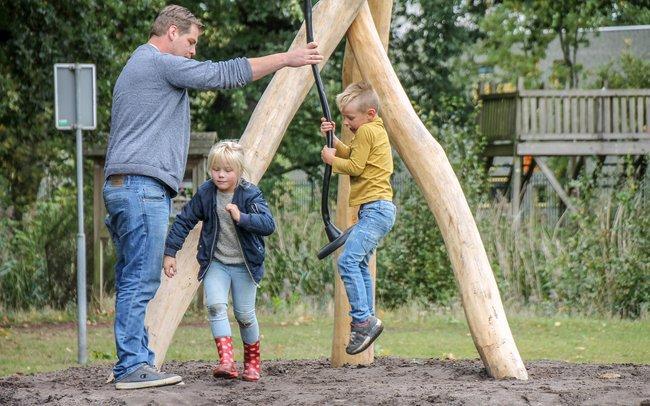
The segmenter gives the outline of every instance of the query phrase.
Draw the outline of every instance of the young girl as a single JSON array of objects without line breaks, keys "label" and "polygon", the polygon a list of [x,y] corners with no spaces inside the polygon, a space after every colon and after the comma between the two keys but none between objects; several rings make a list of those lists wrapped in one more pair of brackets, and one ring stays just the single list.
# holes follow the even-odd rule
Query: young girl
[{"label": "young girl", "polygon": [[255,312],[256,289],[264,273],[263,261],[265,253],[263,237],[273,233],[275,226],[270,210],[258,187],[241,178],[245,170],[243,149],[237,142],[221,141],[213,147],[208,156],[211,178],[200,186],[197,192],[177,216],[165,243],[164,272],[169,278],[176,274],[175,256],[189,233],[199,221],[203,222],[198,246],[197,259],[200,265],[198,279],[203,281],[208,313],[208,317],[220,360],[219,364],[213,368],[213,376],[223,378],[237,378],[239,373],[233,355],[232,335],[227,313],[229,292],[232,288],[232,301],[244,346],[244,371],[241,378],[248,381],[257,381],[260,376],[260,353],[259,328]]}]

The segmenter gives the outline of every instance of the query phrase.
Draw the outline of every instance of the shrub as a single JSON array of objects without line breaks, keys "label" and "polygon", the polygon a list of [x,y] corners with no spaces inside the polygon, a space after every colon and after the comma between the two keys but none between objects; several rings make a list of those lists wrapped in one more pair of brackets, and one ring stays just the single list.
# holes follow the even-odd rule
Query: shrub
[{"label": "shrub", "polygon": [[266,275],[260,291],[262,301],[280,304],[284,302],[295,302],[310,297],[328,301],[332,296],[334,271],[331,257],[320,261],[315,254],[327,243],[327,239],[319,212],[306,210],[297,203],[292,197],[292,193],[286,189],[275,189],[269,198],[272,203],[272,211],[277,224],[276,232],[266,239],[267,258],[265,262]]},{"label": "shrub", "polygon": [[56,308],[63,308],[75,300],[76,282],[75,264],[76,260],[76,200],[65,197],[71,190],[58,190],[52,198],[44,201],[39,201],[31,212],[24,216],[20,222],[6,218],[0,220],[0,289],[3,293],[0,302],[4,307],[25,309],[31,307],[50,306]]}]

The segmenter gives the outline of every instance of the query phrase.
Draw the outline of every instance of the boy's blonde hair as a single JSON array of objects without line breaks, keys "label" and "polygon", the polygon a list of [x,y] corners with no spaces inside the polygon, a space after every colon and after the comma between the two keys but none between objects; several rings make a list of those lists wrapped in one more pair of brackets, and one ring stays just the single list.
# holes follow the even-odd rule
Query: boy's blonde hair
[{"label": "boy's blonde hair", "polygon": [[379,101],[377,93],[374,90],[371,85],[364,81],[361,81],[348,85],[345,90],[336,97],[336,102],[340,111],[354,101],[361,112],[365,112],[372,108],[378,111],[379,109]]},{"label": "boy's blonde hair", "polygon": [[211,149],[208,156],[208,163],[210,170],[219,167],[231,167],[238,175],[238,177],[242,177],[246,171],[245,164],[243,147],[238,142],[230,140],[226,140],[216,143]]}]

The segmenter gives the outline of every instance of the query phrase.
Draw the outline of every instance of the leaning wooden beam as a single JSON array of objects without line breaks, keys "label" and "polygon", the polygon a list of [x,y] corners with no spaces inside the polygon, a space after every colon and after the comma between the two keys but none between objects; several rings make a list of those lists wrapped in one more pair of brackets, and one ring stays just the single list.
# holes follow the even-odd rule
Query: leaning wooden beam
[{"label": "leaning wooden beam", "polygon": [[[313,84],[313,78],[310,66],[297,69],[284,69],[277,72],[256,107],[241,140],[246,152],[246,159],[249,177],[252,182],[257,183],[269,165],[291,120]],[[196,279],[198,265],[195,260],[198,226],[190,234],[183,248],[177,255],[178,273],[172,280],[164,276],[155,297],[149,304],[145,323],[149,333],[149,345],[156,355],[156,366],[161,367],[173,336],[199,285]],[[325,58],[322,67],[340,41],[365,0],[320,0],[313,11],[314,29],[320,52]],[[306,44],[304,23],[291,46],[292,49]],[[317,123],[315,123],[315,138],[317,131]]]},{"label": "leaning wooden beam", "polygon": [[[289,124],[312,86],[314,82],[310,67],[298,69],[284,69],[276,73],[263,95],[255,109],[240,141],[246,152],[246,163],[252,182],[257,183],[264,173],[271,162]],[[337,46],[365,0],[320,0],[314,8],[313,19],[315,40],[319,45],[319,52],[326,57],[320,65],[321,69],[331,54]],[[293,48],[306,45],[306,35],[303,25],[290,47]],[[315,133],[317,133],[318,123],[315,123]]]},{"label": "leaning wooden beam", "polygon": [[564,190],[552,171],[548,166],[545,158],[536,156],[534,158],[537,164],[543,173],[549,181],[549,182],[560,198],[567,208],[573,212],[577,212],[576,208],[572,203],[568,195]]},{"label": "leaning wooden beam", "polygon": [[496,378],[508,378],[527,379],[527,373],[516,346],[507,321],[496,282],[475,222],[460,185],[444,152],[417,116],[392,67],[375,29],[368,6],[364,5],[348,31],[347,37],[354,51],[357,63],[365,80],[371,83],[379,95],[381,103],[381,112],[392,142],[423,193],[442,233],[460,291],[463,305],[472,337],[489,375]]},{"label": "leaning wooden beam", "polygon": [[[352,356],[347,354],[345,350],[349,337],[350,329],[349,304],[344,287],[337,270],[338,250],[333,257],[334,267],[334,327],[331,356],[331,365],[336,368],[346,364],[371,364],[374,359],[374,346],[370,346],[365,352]],[[357,222],[358,207],[349,207],[349,176],[338,175],[338,193],[336,215],[336,224],[343,231]],[[388,44],[393,0],[368,0],[369,5],[376,29],[386,51]],[[343,88],[352,83],[362,80],[360,73],[351,48],[348,43],[346,45],[343,63],[342,76]],[[349,142],[354,134],[339,124],[341,137],[344,142]],[[376,281],[376,256],[373,256],[369,264],[373,281]]]}]

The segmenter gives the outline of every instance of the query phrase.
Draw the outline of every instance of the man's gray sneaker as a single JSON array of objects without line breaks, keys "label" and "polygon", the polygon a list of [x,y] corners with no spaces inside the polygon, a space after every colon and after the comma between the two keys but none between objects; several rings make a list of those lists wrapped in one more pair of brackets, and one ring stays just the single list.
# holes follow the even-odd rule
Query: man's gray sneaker
[{"label": "man's gray sneaker", "polygon": [[154,368],[146,364],[145,364],[115,383],[116,389],[136,389],[169,385],[180,383],[182,379],[179,375],[160,372]]},{"label": "man's gray sneaker", "polygon": [[367,321],[361,324],[352,324],[349,344],[346,348],[346,352],[350,355],[361,353],[370,346],[383,331],[383,325],[380,319],[373,316],[370,316]]}]

